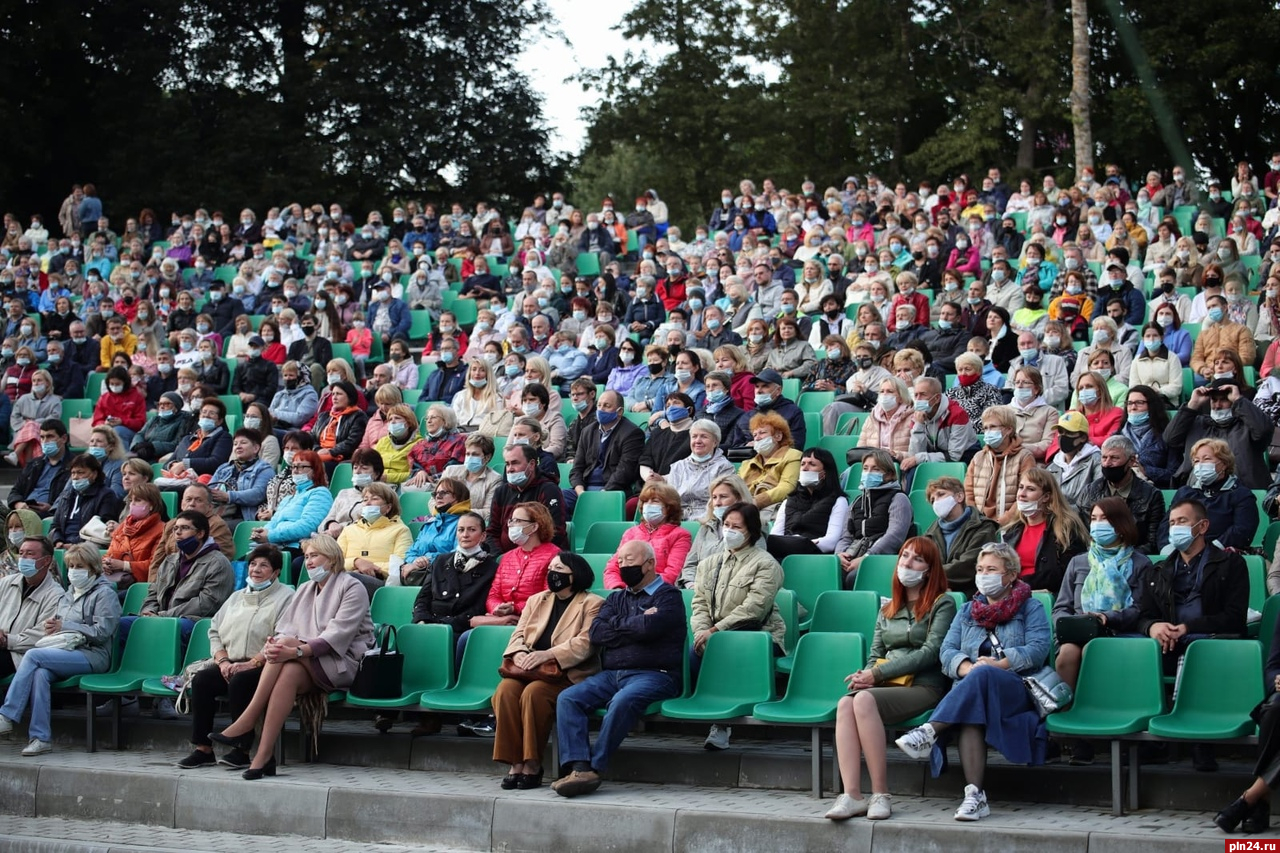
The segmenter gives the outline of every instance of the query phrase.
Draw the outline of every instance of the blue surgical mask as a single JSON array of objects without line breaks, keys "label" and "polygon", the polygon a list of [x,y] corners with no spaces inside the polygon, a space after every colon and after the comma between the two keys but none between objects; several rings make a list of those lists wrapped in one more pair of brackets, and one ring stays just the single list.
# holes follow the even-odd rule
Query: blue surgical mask
[{"label": "blue surgical mask", "polygon": [[618,412],[614,411],[607,412],[602,410],[597,409],[596,416],[598,424],[602,426],[608,426],[614,423],[619,417]]},{"label": "blue surgical mask", "polygon": [[773,401],[772,395],[758,393],[753,397],[757,407],[768,407]]},{"label": "blue surgical mask", "polygon": [[217,427],[217,423],[212,418],[200,418],[198,422],[199,429],[204,433],[208,433],[212,431]]},{"label": "blue surgical mask", "polygon": [[949,330],[953,327],[953,323],[951,321],[943,319],[938,319],[938,325],[939,329],[944,330]]},{"label": "blue surgical mask", "polygon": [[1084,405],[1094,405],[1098,400],[1098,393],[1095,389],[1087,388],[1079,391],[1078,396],[1079,402]]},{"label": "blue surgical mask", "polygon": [[407,430],[407,426],[403,423],[399,422],[393,422],[388,424],[388,431],[390,435],[396,438],[399,438],[403,436]]},{"label": "blue surgical mask", "polygon": [[519,487],[525,484],[528,480],[528,473],[523,471],[519,472],[507,472],[506,477],[508,483],[515,487]]},{"label": "blue surgical mask", "polygon": [[1018,387],[1014,389],[1015,399],[1019,402],[1024,404],[1030,402],[1034,397],[1034,388]]},{"label": "blue surgical mask", "polygon": [[1217,466],[1211,462],[1205,462],[1203,463],[1195,463],[1192,470],[1195,481],[1201,486],[1209,485],[1215,481],[1218,477]]},{"label": "blue surgical mask", "polygon": [[1163,345],[1163,340],[1154,340],[1144,339],[1143,344],[1146,350],[1150,353],[1155,354]]},{"label": "blue surgical mask", "polygon": [[297,491],[302,492],[306,491],[312,487],[312,481],[309,475],[295,474],[292,477],[293,482]]},{"label": "blue surgical mask", "polygon": [[651,524],[657,523],[665,518],[666,510],[664,506],[659,502],[648,502],[643,505],[642,512],[643,519]]},{"label": "blue surgical mask", "polygon": [[665,414],[668,421],[673,422],[681,421],[685,419],[689,416],[689,408],[682,406],[669,406],[666,410]]},{"label": "blue surgical mask", "polygon": [[878,471],[864,472],[861,478],[861,488],[864,490],[877,488],[883,484],[884,480],[884,475]]},{"label": "blue surgical mask", "polygon": [[482,457],[468,455],[465,458],[465,466],[468,472],[473,473],[477,473],[483,469],[485,464]]},{"label": "blue surgical mask", "polygon": [[1093,521],[1090,525],[1090,535],[1094,542],[1103,548],[1107,548],[1113,545],[1117,540],[1117,535],[1114,526],[1106,521]]},{"label": "blue surgical mask", "polygon": [[1148,412],[1136,412],[1128,415],[1128,423],[1137,426],[1148,424],[1150,416]]},{"label": "blue surgical mask", "polygon": [[707,392],[706,398],[709,404],[718,404],[727,399],[729,395],[727,392],[721,389],[718,389]]},{"label": "blue surgical mask", "polygon": [[1208,317],[1212,322],[1217,323],[1222,322],[1224,315],[1223,309],[1219,306],[1214,306],[1208,310]]},{"label": "blue surgical mask", "polygon": [[55,456],[59,451],[59,444],[55,441],[41,443],[42,454],[47,457]]},{"label": "blue surgical mask", "polygon": [[30,578],[35,576],[38,572],[38,565],[36,559],[20,558],[17,562],[19,571],[24,578]]},{"label": "blue surgical mask", "polygon": [[1018,350],[1025,364],[1034,364],[1038,358],[1039,354],[1039,350],[1035,348],[1028,349],[1024,349]]},{"label": "blue surgical mask", "polygon": [[914,410],[918,412],[929,412],[930,404],[927,399],[918,398],[914,400],[913,405]]},{"label": "blue surgical mask", "polygon": [[99,460],[104,460],[107,456],[107,449],[102,447],[95,447],[97,446],[88,448],[89,454]]},{"label": "blue surgical mask", "polygon": [[996,448],[1000,446],[1004,439],[1004,435],[1001,429],[988,429],[983,432],[984,443],[987,447]]},{"label": "blue surgical mask", "polygon": [[361,508],[361,516],[366,523],[372,523],[382,516],[382,512],[381,507],[375,506],[367,505]]},{"label": "blue surgical mask", "polygon": [[522,369],[517,365],[507,365],[505,368],[505,372],[508,377],[513,378],[520,375]]},{"label": "blue surgical mask", "polygon": [[1184,525],[1171,525],[1169,529],[1169,541],[1179,552],[1184,552],[1189,548],[1196,538],[1192,526]]},{"label": "blue surgical mask", "polygon": [[246,588],[251,591],[258,592],[266,589],[273,583],[272,579],[268,578],[261,581],[255,581],[250,579],[246,580]]},{"label": "blue surgical mask", "polygon": [[78,492],[82,493],[88,489],[90,485],[90,481],[87,479],[72,479],[71,482],[72,487]]},{"label": "blue surgical mask", "polygon": [[571,401],[574,410],[580,413],[584,412],[589,407],[589,401],[585,399]]}]

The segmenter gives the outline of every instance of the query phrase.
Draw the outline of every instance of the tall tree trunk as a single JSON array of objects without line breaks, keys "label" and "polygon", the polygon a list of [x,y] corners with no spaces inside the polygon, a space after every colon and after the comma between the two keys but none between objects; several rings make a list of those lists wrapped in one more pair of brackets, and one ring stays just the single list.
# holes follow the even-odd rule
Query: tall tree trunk
[{"label": "tall tree trunk", "polygon": [[1015,167],[1020,170],[1034,169],[1036,140],[1038,133],[1038,113],[1041,108],[1041,100],[1043,96],[1043,86],[1036,78],[1028,84],[1025,92],[1021,123],[1021,134]]},{"label": "tall tree trunk", "polygon": [[1072,86],[1070,98],[1072,121],[1074,132],[1075,168],[1078,174],[1084,167],[1094,167],[1094,150],[1091,123],[1089,81],[1090,55],[1088,27],[1087,0],[1072,0],[1071,5],[1073,39],[1072,52]]}]

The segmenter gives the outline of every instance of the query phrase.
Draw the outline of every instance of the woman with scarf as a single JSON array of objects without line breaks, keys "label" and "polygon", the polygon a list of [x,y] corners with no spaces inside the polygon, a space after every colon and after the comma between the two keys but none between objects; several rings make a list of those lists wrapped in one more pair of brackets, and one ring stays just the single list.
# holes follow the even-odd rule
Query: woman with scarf
[{"label": "woman with scarf", "polygon": [[945,741],[956,729],[961,764],[965,779],[964,799],[954,816],[958,821],[977,821],[991,814],[983,787],[988,745],[998,750],[1012,764],[1038,765],[1044,762],[1048,735],[1022,677],[1049,671],[1045,663],[1050,649],[1051,631],[1043,606],[1033,597],[1031,587],[1019,580],[1020,562],[1017,552],[1005,543],[991,543],[981,548],[976,569],[977,596],[963,606],[944,639],[939,661],[954,685],[933,711],[929,722],[904,734],[895,743],[905,754],[917,760],[929,758],[935,778],[946,765]]},{"label": "woman with scarf", "polygon": [[1118,433],[1129,439],[1138,451],[1135,473],[1161,489],[1169,487],[1173,473],[1178,466],[1170,463],[1168,447],[1162,436],[1169,423],[1169,415],[1162,402],[1162,396],[1156,390],[1144,385],[1135,385],[1130,389],[1125,406],[1125,416]]},{"label": "woman with scarf", "polygon": [[[1097,502],[1091,510],[1089,528],[1091,543],[1087,552],[1075,557],[1069,562],[1051,614],[1054,624],[1065,618],[1085,617],[1098,623],[1091,629],[1099,636],[1113,636],[1135,632],[1139,616],[1138,597],[1143,585],[1142,578],[1153,566],[1146,556],[1134,550],[1143,539],[1126,501],[1120,497],[1105,497]],[[1055,663],[1056,673],[1075,691],[1083,650],[1086,642],[1060,642]],[[1080,739],[1073,744],[1070,764],[1089,765],[1093,759],[1092,742]]]},{"label": "woman with scarf", "polygon": [[779,562],[791,554],[833,554],[849,516],[849,501],[840,488],[836,462],[831,452],[823,448],[805,450],[801,459],[798,486],[779,508],[767,541],[767,551]]},{"label": "woman with scarf", "polygon": [[[422,526],[415,540],[404,555],[403,571],[406,585],[422,585],[426,572],[436,558],[455,549],[457,538],[456,532],[460,517],[471,512],[470,493],[465,483],[445,476],[436,483],[433,495],[433,508],[436,512]],[[416,575],[416,584],[412,579]]]},{"label": "woman with scarf", "polygon": [[[1228,443],[1219,439],[1204,438],[1196,442],[1190,451],[1191,473],[1186,485],[1179,488],[1169,503],[1170,508],[1186,500],[1196,500],[1205,506],[1209,523],[1206,540],[1217,543],[1221,548],[1244,549],[1250,547],[1260,522],[1257,503],[1252,491],[1238,480],[1237,461]],[[1157,544],[1162,550],[1169,543],[1169,525],[1163,524],[1159,526]]]},{"label": "woman with scarf", "polygon": [[1016,494],[1020,476],[1035,465],[1033,454],[1023,447],[1021,438],[1017,432],[1017,415],[1011,406],[999,406],[985,410],[982,417],[984,446],[965,470],[965,502],[999,524],[1010,523],[1015,512]]},{"label": "woman with scarf", "polygon": [[343,380],[329,386],[331,408],[318,416],[311,432],[316,438],[318,452],[323,462],[326,474],[331,474],[338,464],[350,458],[360,444],[368,419],[366,414],[358,405],[356,388],[351,382]]}]

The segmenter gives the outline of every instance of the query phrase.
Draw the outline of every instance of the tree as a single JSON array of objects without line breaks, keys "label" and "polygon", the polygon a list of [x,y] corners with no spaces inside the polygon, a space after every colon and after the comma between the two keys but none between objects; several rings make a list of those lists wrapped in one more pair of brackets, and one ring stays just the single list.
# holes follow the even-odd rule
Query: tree
[{"label": "tree", "polygon": [[1072,86],[1070,99],[1075,146],[1075,164],[1078,169],[1093,166],[1093,142],[1091,121],[1089,84],[1090,78],[1088,17],[1087,0],[1071,0],[1072,32]]}]

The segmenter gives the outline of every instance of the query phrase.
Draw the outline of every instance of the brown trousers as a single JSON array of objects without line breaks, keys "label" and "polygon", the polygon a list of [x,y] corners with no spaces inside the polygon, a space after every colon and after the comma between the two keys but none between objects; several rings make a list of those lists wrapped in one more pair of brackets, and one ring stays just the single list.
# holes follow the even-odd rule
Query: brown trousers
[{"label": "brown trousers", "polygon": [[557,697],[564,687],[540,681],[526,682],[504,677],[496,689],[492,702],[496,725],[493,760],[510,765],[532,760],[541,761],[554,720]]}]

